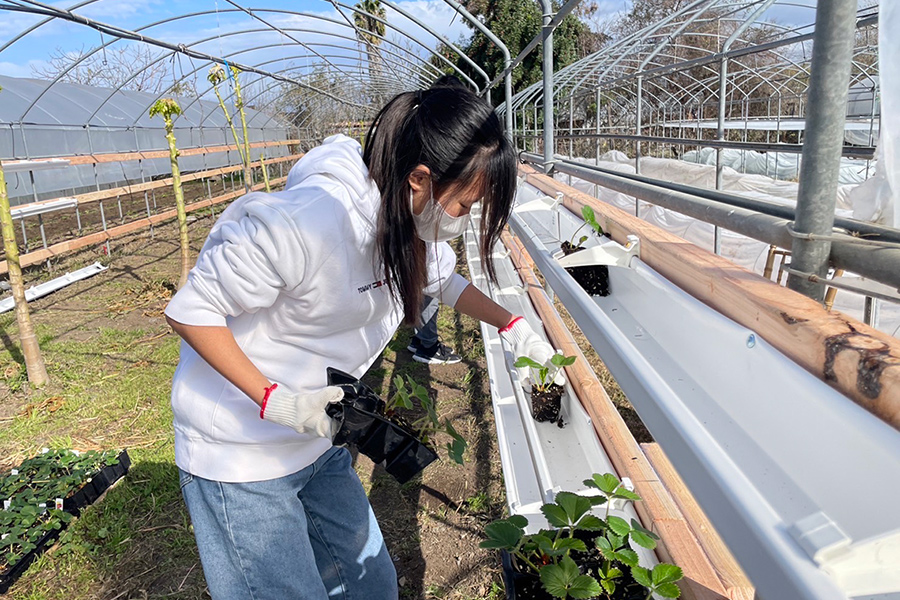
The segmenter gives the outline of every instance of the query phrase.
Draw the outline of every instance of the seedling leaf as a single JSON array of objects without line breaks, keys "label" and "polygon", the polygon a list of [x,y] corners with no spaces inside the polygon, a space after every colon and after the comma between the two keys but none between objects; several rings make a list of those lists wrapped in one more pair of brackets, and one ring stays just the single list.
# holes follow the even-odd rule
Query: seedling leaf
[{"label": "seedling leaf", "polygon": [[555,546],[557,550],[586,552],[587,550],[585,543],[583,541],[576,538],[571,538],[563,537],[556,541]]},{"label": "seedling leaf", "polygon": [[541,511],[547,519],[550,525],[554,527],[568,527],[569,525],[567,518],[566,512],[563,508],[556,504],[550,503],[551,504],[546,504],[541,507]]},{"label": "seedling leaf", "polygon": [[603,475],[594,474],[592,478],[584,481],[584,484],[598,489],[604,492],[605,494],[610,495],[617,489],[620,484],[619,478],[612,474],[608,473]]},{"label": "seedling leaf", "polygon": [[514,364],[515,367],[518,368],[531,367],[529,368],[539,369],[543,368],[543,365],[526,356],[523,356],[518,358]]},{"label": "seedling leaf", "polygon": [[683,573],[681,568],[675,565],[664,563],[659,563],[652,569],[652,583],[656,586],[677,581],[683,577]]},{"label": "seedling leaf", "polygon": [[650,587],[652,585],[650,573],[647,568],[639,567],[631,567],[631,573],[636,582],[646,587]]},{"label": "seedling leaf", "polygon": [[556,503],[565,511],[568,521],[566,525],[571,526],[576,523],[591,509],[592,505],[589,499],[570,492],[561,491],[556,496]]},{"label": "seedling leaf", "polygon": [[593,515],[587,514],[577,524],[577,528],[588,531],[602,531],[605,527],[603,520]]},{"label": "seedling leaf", "polygon": [[680,597],[681,591],[677,585],[673,583],[666,583],[662,584],[655,588],[655,593],[665,598],[676,598]]},{"label": "seedling leaf", "polygon": [[614,516],[610,516],[607,520],[610,529],[616,534],[624,537],[630,533],[632,529],[628,522],[621,518]]},{"label": "seedling leaf", "polygon": [[569,597],[578,599],[591,598],[600,594],[602,590],[598,582],[590,576],[580,574],[578,567],[570,557],[565,557],[557,564],[547,565],[541,569],[540,578],[545,591],[555,597],[564,599]]},{"label": "seedling leaf", "polygon": [[506,520],[516,526],[524,529],[528,524],[528,519],[521,515],[512,515]]},{"label": "seedling leaf", "polygon": [[627,566],[632,567],[638,566],[639,557],[635,551],[629,548],[625,548],[615,553],[615,558]]},{"label": "seedling leaf", "polygon": [[493,548],[514,549],[521,539],[524,534],[523,529],[512,523],[507,520],[502,520],[491,523],[485,527],[485,533],[489,539],[482,541],[479,547],[486,548]]},{"label": "seedling leaf", "polygon": [[656,540],[646,534],[642,532],[633,530],[630,535],[632,540],[637,544],[642,547],[649,549],[653,549],[657,546]]}]

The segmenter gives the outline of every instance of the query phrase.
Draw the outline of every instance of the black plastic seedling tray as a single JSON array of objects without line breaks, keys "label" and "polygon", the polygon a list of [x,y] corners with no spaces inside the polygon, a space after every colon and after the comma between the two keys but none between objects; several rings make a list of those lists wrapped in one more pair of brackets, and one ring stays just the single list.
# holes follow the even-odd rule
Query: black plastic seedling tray
[{"label": "black plastic seedling tray", "polygon": [[402,424],[393,421],[385,415],[385,403],[373,390],[353,376],[333,368],[327,368],[328,385],[343,388],[344,400],[328,407],[327,414],[339,422],[340,427],[334,439],[334,445],[351,445],[374,462],[381,465],[400,483],[406,482],[438,458],[436,452],[418,439],[414,432]]},{"label": "black plastic seedling tray", "polygon": [[[63,510],[76,516],[80,515],[81,510],[93,503],[115,483],[125,475],[130,467],[131,462],[127,452],[123,450],[118,456],[118,463],[102,468],[85,482],[80,489],[63,500]],[[35,543],[35,547],[13,565],[0,572],[0,594],[5,593],[11,586],[27,569],[36,558],[53,545],[67,524],[60,523],[61,527],[48,532]]]}]

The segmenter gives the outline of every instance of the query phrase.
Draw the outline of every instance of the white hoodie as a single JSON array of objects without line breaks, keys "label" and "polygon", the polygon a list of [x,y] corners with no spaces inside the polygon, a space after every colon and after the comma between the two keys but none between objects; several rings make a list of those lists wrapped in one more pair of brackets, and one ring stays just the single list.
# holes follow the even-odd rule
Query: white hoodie
[{"label": "white hoodie", "polygon": [[[334,367],[360,377],[381,353],[402,320],[402,310],[383,284],[383,269],[374,265],[375,224],[382,200],[375,184],[369,179],[358,142],[338,134],[311,151],[290,170],[284,192],[247,194],[230,205],[214,224],[185,285],[166,307],[166,315],[186,325],[228,326],[242,350],[267,378],[292,392],[313,392],[326,386],[326,367]],[[201,478],[227,482],[261,481],[289,475],[311,464],[332,445],[330,440],[297,433],[292,429],[260,419],[258,406],[206,363],[191,347],[182,341],[180,361],[173,380],[172,405],[174,416],[176,465]],[[448,244],[429,244],[429,284],[425,292],[453,306],[469,282],[454,272],[456,259]]]}]

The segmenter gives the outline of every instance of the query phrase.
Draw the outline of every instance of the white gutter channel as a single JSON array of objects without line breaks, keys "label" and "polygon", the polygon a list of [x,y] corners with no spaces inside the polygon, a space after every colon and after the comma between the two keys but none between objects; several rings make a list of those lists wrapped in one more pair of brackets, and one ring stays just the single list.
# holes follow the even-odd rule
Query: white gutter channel
[{"label": "white gutter channel", "polygon": [[[33,286],[25,291],[25,296],[27,301],[32,301],[38,298],[45,296],[71,284],[102,272],[108,268],[95,261],[94,264],[56,278],[52,280]],[[14,298],[9,297],[0,301],[0,314],[10,311],[14,308]]]},{"label": "white gutter channel", "polygon": [[[563,428],[554,423],[538,423],[532,418],[529,401],[522,389],[513,363],[516,357],[500,338],[496,328],[482,324],[481,329],[484,342],[500,454],[510,514],[524,515],[530,522],[526,530],[530,534],[549,526],[539,508],[545,503],[553,501],[557,492],[568,491],[585,495],[596,494],[582,482],[594,473],[616,473],[598,440],[590,419],[568,383],[562,401],[561,415],[565,424]],[[540,319],[534,310],[510,259],[502,244],[498,243],[494,257],[498,286],[489,285],[482,271],[477,232],[480,225],[480,212],[473,211],[472,224],[465,234],[466,254],[471,281],[484,293],[515,314],[523,316],[539,334],[545,337]],[[614,503],[610,515],[641,521],[631,504]],[[634,545],[643,566],[652,566],[659,563],[654,552]],[[595,509],[599,516],[605,515],[605,507]]]},{"label": "white gutter channel", "polygon": [[[782,355],[752,331],[738,325],[682,291],[616,243],[604,239],[603,246],[619,256],[621,266],[609,266],[611,295],[592,298],[575,283],[553,256],[562,240],[568,240],[583,220],[529,186],[521,184],[510,224],[546,280],[603,360],[765,600],[900,599],[900,434]],[[596,437],[591,422],[570,389],[563,400],[564,428],[534,421],[512,365],[514,359],[493,328],[482,326],[510,512],[527,516],[534,530],[544,525],[538,508],[559,489],[586,493],[581,481],[594,472],[615,472]],[[469,230],[465,239],[472,282],[513,313],[522,314],[539,333],[541,324],[502,245],[495,256],[499,283],[491,287],[482,274],[476,236]],[[595,236],[585,246],[600,246]]]}]

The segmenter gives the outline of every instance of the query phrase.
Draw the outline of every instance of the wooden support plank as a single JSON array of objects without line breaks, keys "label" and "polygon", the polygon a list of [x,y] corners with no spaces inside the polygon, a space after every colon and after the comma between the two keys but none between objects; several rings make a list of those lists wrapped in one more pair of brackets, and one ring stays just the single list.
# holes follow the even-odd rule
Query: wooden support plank
[{"label": "wooden support plank", "polygon": [[580,401],[588,413],[600,441],[620,477],[629,477],[642,500],[634,504],[643,524],[662,537],[656,551],[662,560],[676,564],[684,570],[685,578],[681,585],[684,599],[707,600],[728,598],[726,589],[689,527],[676,503],[664,487],[591,368],[580,349],[553,306],[533,271],[533,263],[522,243],[508,232],[504,232],[501,239],[507,248],[534,307],[541,319],[551,343],[566,355],[576,357],[576,363],[566,368],[566,375]]},{"label": "wooden support plank", "polygon": [[[152,189],[166,188],[172,186],[172,177],[164,179],[92,192],[74,196],[78,201],[80,205],[120,196]],[[241,165],[213,169],[206,171],[196,172],[182,176],[182,182],[194,181],[200,179],[237,172],[242,172],[243,168]],[[269,164],[295,161],[300,159],[304,154],[297,154],[270,160]]]},{"label": "wooden support plank", "polygon": [[520,170],[528,183],[550,196],[562,191],[565,207],[579,215],[583,205],[592,206],[604,231],[622,245],[630,233],[641,238],[641,260],[688,293],[740,324],[752,330],[795,362],[888,423],[900,430],[900,340],[878,331],[837,311],[828,312],[818,303],[800,294],[782,287],[666,231],[521,164]]},{"label": "wooden support plank", "polygon": [[676,502],[691,529],[694,533],[723,583],[729,591],[729,597],[736,600],[754,600],[754,588],[718,534],[715,529],[667,458],[660,446],[655,443],[641,444],[641,448],[664,485]]},{"label": "wooden support plank", "polygon": [[[173,219],[177,216],[176,210],[173,209],[118,226],[75,239],[62,242],[20,256],[21,266],[25,266],[40,263],[50,258],[88,246],[101,243],[111,239],[125,235],[154,224]],[[185,207],[186,213],[217,204],[245,195],[243,189],[193,203]],[[9,270],[5,260],[0,263],[0,274],[5,274]],[[270,181],[273,186],[283,184],[287,178],[283,177]],[[250,188],[255,191],[263,190],[264,184],[258,184]]]},{"label": "wooden support plank", "polygon": [[[172,186],[172,177],[167,178],[90,192],[69,197],[78,201],[79,206],[108,199],[154,189],[166,188]],[[186,182],[236,172],[242,172],[243,168],[240,164],[235,166],[224,167],[190,173],[182,176],[182,182]],[[304,154],[297,154],[268,160],[269,164],[294,161],[301,159]],[[54,198],[46,200],[18,205],[14,208],[26,206],[32,207],[55,202],[60,198]]]},{"label": "wooden support plank", "polygon": [[[76,165],[93,164],[128,161],[142,159],[169,158],[169,150],[159,150],[157,151],[149,151],[122,153],[107,153],[91,155],[72,155],[38,159],[33,159],[39,161],[60,160],[60,159],[69,161],[69,165]],[[220,146],[189,148],[180,151],[180,156],[187,156],[218,153],[237,150],[237,145],[221,145]],[[268,142],[255,142],[250,144],[251,148],[274,147],[298,144],[301,140],[280,140]],[[10,160],[3,163],[13,165],[22,161]]]}]

